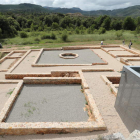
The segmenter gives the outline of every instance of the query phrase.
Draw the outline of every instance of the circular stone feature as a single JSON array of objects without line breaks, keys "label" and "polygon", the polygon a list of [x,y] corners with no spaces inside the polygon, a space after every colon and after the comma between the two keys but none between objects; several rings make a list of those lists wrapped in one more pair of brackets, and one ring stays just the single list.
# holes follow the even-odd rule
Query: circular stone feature
[{"label": "circular stone feature", "polygon": [[63,53],[59,54],[59,57],[65,59],[74,59],[78,57],[79,55],[75,53]]}]

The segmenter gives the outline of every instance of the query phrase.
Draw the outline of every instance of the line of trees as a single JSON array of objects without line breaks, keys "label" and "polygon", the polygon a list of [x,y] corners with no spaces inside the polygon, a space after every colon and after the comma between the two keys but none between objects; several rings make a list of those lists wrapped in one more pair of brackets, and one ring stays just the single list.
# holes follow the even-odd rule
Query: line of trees
[{"label": "line of trees", "polygon": [[69,30],[75,30],[77,34],[79,30],[87,30],[88,33],[94,33],[94,30],[98,30],[102,33],[103,33],[107,30],[133,30],[131,31],[136,30],[137,34],[138,33],[140,32],[140,17],[135,18],[129,17],[124,18],[126,19],[116,18],[111,18],[110,16],[104,15],[106,16],[92,17],[71,17],[67,15],[61,14],[36,14],[38,13],[24,14],[23,15],[16,13],[18,14],[13,14],[12,12],[10,13],[0,13],[0,38],[15,37],[18,33],[18,31],[22,31],[23,30],[28,32],[33,31],[62,30],[66,29]]}]

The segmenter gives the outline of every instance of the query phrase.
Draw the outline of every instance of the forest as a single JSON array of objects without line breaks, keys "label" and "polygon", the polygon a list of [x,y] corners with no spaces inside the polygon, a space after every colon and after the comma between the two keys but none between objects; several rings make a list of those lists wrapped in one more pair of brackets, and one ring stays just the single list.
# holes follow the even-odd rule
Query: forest
[{"label": "forest", "polygon": [[109,40],[120,40],[125,39],[127,40],[132,39],[132,40],[137,42],[138,35],[140,32],[140,17],[133,18],[131,17],[120,18],[118,17],[111,17],[107,15],[100,16],[96,17],[88,16],[75,16],[66,14],[56,13],[45,13],[19,12],[15,13],[11,12],[2,12],[4,13],[0,13],[0,42],[4,44],[25,45],[30,45],[50,43],[74,42],[81,42],[85,41],[86,42],[96,40],[94,41]]}]

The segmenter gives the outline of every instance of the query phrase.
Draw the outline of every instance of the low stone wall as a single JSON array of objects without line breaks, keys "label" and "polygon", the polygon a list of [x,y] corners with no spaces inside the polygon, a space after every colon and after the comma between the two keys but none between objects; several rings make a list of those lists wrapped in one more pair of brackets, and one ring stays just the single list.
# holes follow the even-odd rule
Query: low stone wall
[{"label": "low stone wall", "polygon": [[113,72],[115,70],[111,68],[85,68],[81,70],[83,71],[81,72],[107,72],[105,71]]},{"label": "low stone wall", "polygon": [[101,45],[102,48],[110,48],[121,47],[119,45]]},{"label": "low stone wall", "polygon": [[68,47],[62,47],[63,50],[74,50],[87,49],[100,49],[102,47],[98,46],[76,46],[78,47],[74,46],[70,46]]},{"label": "low stone wall", "polygon": [[51,77],[51,74],[44,73],[43,75],[43,73],[41,74],[37,73],[29,74],[22,73],[18,74],[6,73],[5,75],[5,79],[23,79],[25,77]]},{"label": "low stone wall", "polygon": [[105,83],[105,84],[109,86],[112,93],[116,96],[117,96],[117,95],[118,89],[117,91],[116,87],[119,87],[120,77],[122,76],[118,75],[101,75],[101,77]]},{"label": "low stone wall", "polygon": [[128,63],[129,62],[124,59],[124,58],[120,58],[120,62],[126,65],[130,65],[132,64]]},{"label": "low stone wall", "polygon": [[51,73],[34,73],[26,74],[28,73],[23,73],[17,74],[19,73],[15,74],[17,73],[13,74],[15,73],[6,73],[5,75],[5,79],[23,79],[25,77],[80,77],[79,72],[80,71],[51,71]]},{"label": "low stone wall", "polygon": [[79,72],[80,71],[70,71],[66,70],[68,71],[51,71],[51,77],[80,77]]},{"label": "low stone wall", "polygon": [[71,78],[67,77],[46,77],[48,78],[44,77],[42,78],[38,77],[34,77],[30,78],[31,77],[25,77],[23,80],[25,84],[81,84],[81,78],[77,77],[69,77]]}]

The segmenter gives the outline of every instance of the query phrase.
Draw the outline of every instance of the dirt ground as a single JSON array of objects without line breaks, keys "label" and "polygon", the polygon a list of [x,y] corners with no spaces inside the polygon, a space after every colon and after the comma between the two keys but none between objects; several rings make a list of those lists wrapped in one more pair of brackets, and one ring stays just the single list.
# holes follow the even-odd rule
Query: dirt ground
[{"label": "dirt ground", "polygon": [[[96,53],[109,63],[107,64],[109,65],[104,65],[84,66],[69,66],[49,67],[32,67],[31,65],[34,61],[39,52],[40,51],[33,51],[29,54],[23,60],[11,73],[49,73],[53,70],[80,70],[84,68],[113,68],[115,72],[85,72],[83,73],[88,85],[89,85],[89,89],[91,93],[92,94],[101,115],[107,127],[107,131],[98,131],[86,133],[72,134],[56,134],[36,135],[14,136],[0,136],[0,140],[6,139],[9,140],[43,140],[47,139],[58,140],[90,140],[99,136],[97,135],[106,135],[110,134],[114,132],[120,132],[126,137],[128,137],[130,133],[127,129],[116,111],[114,107],[115,101],[116,98],[114,94],[112,94],[110,89],[100,77],[102,75],[120,75],[119,71],[122,69],[123,65],[119,60],[119,58],[114,58],[110,55],[104,51],[100,49],[94,49],[95,54]],[[9,85],[4,84],[0,84],[0,110],[1,110],[8,99],[10,95],[7,96],[7,92],[11,89],[15,88],[16,84],[7,84]],[[5,73],[7,72],[0,72],[0,80],[5,80]],[[120,52],[123,54],[124,50]],[[136,49],[131,48],[134,50]],[[6,66],[7,68],[7,63]]]}]

